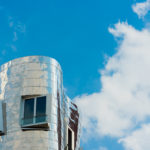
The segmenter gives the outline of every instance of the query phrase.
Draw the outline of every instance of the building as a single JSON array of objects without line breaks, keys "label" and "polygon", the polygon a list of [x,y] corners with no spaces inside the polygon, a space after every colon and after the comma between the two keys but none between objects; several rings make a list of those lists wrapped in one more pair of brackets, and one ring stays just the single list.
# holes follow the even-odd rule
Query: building
[{"label": "building", "polygon": [[63,84],[62,70],[58,62],[54,59],[48,57],[42,56],[29,56],[27,57],[19,58],[8,62],[0,67],[0,139],[0,150],[79,150],[80,140],[80,125],[78,109],[76,105],[67,97],[64,91]]}]

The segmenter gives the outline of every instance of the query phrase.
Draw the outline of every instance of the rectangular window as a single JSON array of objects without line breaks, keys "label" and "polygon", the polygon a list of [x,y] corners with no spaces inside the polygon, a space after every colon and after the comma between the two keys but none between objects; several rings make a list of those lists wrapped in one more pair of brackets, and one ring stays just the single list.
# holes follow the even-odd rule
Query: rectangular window
[{"label": "rectangular window", "polygon": [[24,102],[24,124],[29,124],[33,123],[34,113],[34,98],[30,98],[32,99],[26,99]]},{"label": "rectangular window", "polygon": [[23,101],[23,110],[22,110],[23,112],[22,127],[40,127],[44,124],[47,123],[46,110],[46,96],[39,96],[41,97],[28,98],[24,98]]},{"label": "rectangular window", "polygon": [[68,128],[68,145],[67,143],[68,149],[66,150],[74,150],[74,134],[73,130],[69,127]]},{"label": "rectangular window", "polygon": [[68,150],[72,150],[72,132],[68,127]]},{"label": "rectangular window", "polygon": [[38,97],[36,101],[36,123],[40,122],[44,122],[45,121],[46,109],[46,96],[42,97]]},{"label": "rectangular window", "polygon": [[5,133],[6,135],[6,103],[5,103],[2,101],[0,101],[0,136],[4,135]]}]

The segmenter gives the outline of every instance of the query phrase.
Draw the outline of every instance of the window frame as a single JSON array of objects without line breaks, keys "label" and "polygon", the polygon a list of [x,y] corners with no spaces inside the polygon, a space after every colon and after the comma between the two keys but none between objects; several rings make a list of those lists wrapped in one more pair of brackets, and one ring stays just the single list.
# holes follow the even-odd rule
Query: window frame
[{"label": "window frame", "polygon": [[[48,124],[47,115],[47,95],[29,95],[27,96],[22,96],[21,107],[21,126],[22,128],[31,127],[37,125],[39,125]],[[45,111],[45,117],[46,117],[45,121],[41,122],[36,122],[36,116],[37,118],[36,111],[37,108],[36,107],[37,102],[37,98],[41,98],[39,97],[45,97],[46,102]],[[33,115],[33,122],[31,123],[24,124],[23,121],[25,118],[24,116],[25,112],[24,108],[25,104],[25,101],[29,99],[34,99]],[[39,128],[41,128],[40,125]]]}]

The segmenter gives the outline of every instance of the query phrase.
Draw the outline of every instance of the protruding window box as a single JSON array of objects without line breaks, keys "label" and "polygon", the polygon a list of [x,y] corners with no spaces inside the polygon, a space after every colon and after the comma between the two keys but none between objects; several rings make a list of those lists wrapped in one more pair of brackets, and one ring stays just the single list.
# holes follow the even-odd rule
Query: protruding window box
[{"label": "protruding window box", "polygon": [[21,124],[22,130],[49,130],[49,126],[46,113],[46,96],[39,96],[41,97],[37,97],[27,98],[23,99],[23,117],[21,121]]},{"label": "protruding window box", "polygon": [[49,130],[49,125],[47,120],[47,116],[42,116],[38,117],[28,118],[23,118],[21,123],[22,129],[23,130],[29,130],[30,129],[31,130],[35,130],[33,129],[38,130]]}]

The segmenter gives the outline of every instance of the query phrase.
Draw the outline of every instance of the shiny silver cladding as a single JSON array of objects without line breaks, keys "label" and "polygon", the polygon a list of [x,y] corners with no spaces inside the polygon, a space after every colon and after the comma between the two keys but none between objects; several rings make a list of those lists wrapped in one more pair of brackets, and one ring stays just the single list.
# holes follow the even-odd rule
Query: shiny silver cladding
[{"label": "shiny silver cladding", "polygon": [[[73,119],[74,121],[73,128],[75,127],[76,137],[74,142],[75,144],[75,150],[78,150],[79,146],[80,136],[80,130],[78,110],[70,100],[64,93],[63,86],[62,71],[60,66],[58,62],[54,59],[48,57],[42,56],[30,56],[16,59],[8,62],[0,67],[0,100],[6,103],[6,109],[7,131],[5,136],[1,136],[0,146],[0,150],[62,150],[66,147],[67,141],[67,137],[66,133],[67,127]],[[35,95],[39,95],[37,96],[46,95],[47,97],[46,111],[49,129],[48,131],[42,130],[33,130],[23,131],[21,127],[22,101],[22,97],[31,96]],[[75,114],[75,118],[70,117],[73,110],[74,110]]]}]

